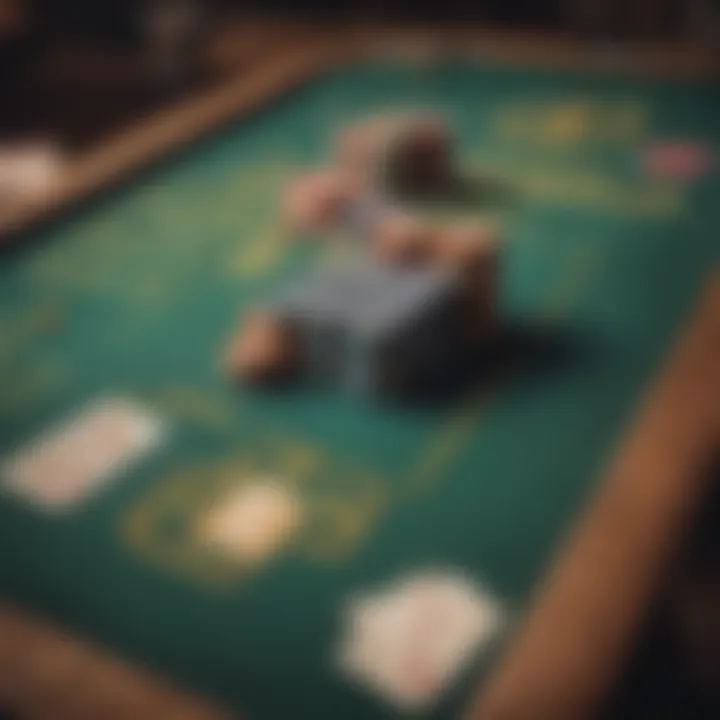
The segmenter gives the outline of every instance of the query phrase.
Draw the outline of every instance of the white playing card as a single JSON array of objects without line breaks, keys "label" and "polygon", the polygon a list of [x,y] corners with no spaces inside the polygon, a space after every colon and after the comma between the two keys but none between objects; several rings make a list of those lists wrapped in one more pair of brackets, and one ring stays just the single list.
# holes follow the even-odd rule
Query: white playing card
[{"label": "white playing card", "polygon": [[0,467],[0,475],[4,488],[49,511],[62,512],[72,509],[145,454],[158,445],[163,436],[164,428],[158,419],[134,402],[121,398],[103,398],[94,401],[66,420],[51,428],[8,459]]},{"label": "white playing card", "polygon": [[[390,592],[385,592],[355,602],[351,611],[352,632],[343,649],[342,663],[349,675],[364,679],[367,684],[372,686],[383,695],[390,696],[396,695],[401,691],[394,688],[398,685],[396,676],[401,669],[404,650],[404,643],[409,630],[408,622],[413,620],[403,605],[403,598]],[[401,699],[396,698],[398,704],[405,704]]]},{"label": "white playing card", "polygon": [[406,711],[421,710],[434,702],[472,658],[497,632],[502,621],[502,611],[498,602],[467,578],[457,573],[430,571],[403,579],[381,592],[358,599],[349,607],[349,627],[341,649],[340,666],[346,676],[378,692],[395,706]]}]

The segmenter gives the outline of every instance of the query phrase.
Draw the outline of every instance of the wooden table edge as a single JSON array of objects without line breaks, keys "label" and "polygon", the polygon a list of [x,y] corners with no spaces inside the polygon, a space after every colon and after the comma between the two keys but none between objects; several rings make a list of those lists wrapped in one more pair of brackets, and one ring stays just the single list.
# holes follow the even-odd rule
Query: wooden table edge
[{"label": "wooden table edge", "polygon": [[[527,62],[530,57],[550,66],[586,66],[596,70],[617,69],[615,62],[606,64],[571,40],[479,32],[386,31],[363,28],[328,38],[310,34],[292,44],[249,76],[242,72],[226,84],[118,135],[108,145],[81,158],[74,164],[65,183],[41,203],[29,203],[9,216],[0,217],[0,236],[14,234],[119,181],[226,122],[247,114],[323,69],[370,53],[399,50],[402,54],[444,57],[450,54],[474,54],[503,62]],[[620,479],[637,460],[627,460],[642,454],[636,446],[647,447],[645,426],[658,425],[666,400],[656,401],[654,392],[626,444],[630,449],[620,453],[602,487],[543,587],[528,616],[525,628],[506,654],[505,659],[470,710],[471,718],[571,718],[582,703],[584,713],[607,686],[610,674],[606,663],[595,673],[578,673],[581,680],[569,699],[551,705],[555,714],[539,715],[543,698],[561,696],[569,683],[557,688],[559,670],[573,672],[577,642],[558,652],[558,663],[547,656],[547,634],[556,634],[559,613],[562,623],[576,615],[565,613],[567,598],[579,597],[587,606],[593,606],[592,595],[584,594],[575,577],[586,553],[602,552],[593,528],[603,524],[597,519],[612,514],[607,507],[623,500]],[[0,671],[14,664],[19,686],[26,689],[18,695],[0,682],[0,699],[32,717],[48,717],[47,710],[35,712],[32,698],[53,698],[67,718],[93,718],[98,716],[73,703],[74,687],[66,694],[69,705],[51,691],[59,679],[33,670],[56,647],[77,647],[79,661],[118,678],[117,682],[104,682],[116,691],[112,701],[122,705],[124,695],[134,718],[222,718],[222,711],[189,694],[177,693],[151,672],[128,667],[106,652],[56,631],[48,624],[6,603],[0,605]],[[616,640],[602,657],[617,657],[635,627],[659,563],[660,552],[645,572],[649,579],[632,603],[626,601],[622,632],[607,633]],[[677,473],[667,480],[667,493],[679,492],[679,472],[690,471],[717,438],[710,441],[699,416],[690,425],[697,433],[696,441],[686,438],[682,457],[690,463],[672,465]],[[621,69],[676,77],[667,67],[673,56],[685,52],[682,46],[652,47],[638,54],[642,61]],[[695,53],[693,62],[682,64],[679,75],[703,78],[711,76],[715,67],[706,52]],[[697,335],[707,338],[712,332],[696,330],[711,323],[706,306],[694,321],[681,345],[698,346]],[[689,506],[700,491],[697,482],[690,482],[679,498]],[[674,382],[664,379],[658,382],[658,396],[673,395]],[[708,304],[718,315],[717,281]],[[15,663],[14,652],[22,650],[29,656],[25,663]],[[677,357],[686,357],[688,351],[677,350],[670,367],[678,366]],[[671,538],[657,534],[651,536],[660,545]],[[35,643],[24,642],[25,632],[34,633]],[[586,616],[578,612],[576,621],[580,624]],[[160,715],[158,702],[166,703]]]},{"label": "wooden table edge", "polygon": [[97,720],[101,718],[124,720],[223,720],[229,717],[224,710],[210,701],[195,694],[181,690],[154,673],[132,665],[89,642],[60,630],[52,624],[8,602],[0,602],[0,707],[29,720]]},{"label": "wooden table edge", "polygon": [[613,41],[584,38],[572,35],[539,31],[510,31],[488,27],[482,28],[442,28],[412,27],[401,29],[389,29],[382,27],[362,26],[353,30],[352,37],[356,45],[355,50],[367,53],[388,51],[392,53],[445,58],[469,56],[510,65],[526,65],[530,62],[536,68],[575,70],[579,72],[618,72],[647,77],[710,81],[716,80],[720,71],[720,52],[715,48],[688,41]]},{"label": "wooden table edge", "polygon": [[[223,83],[187,100],[176,103],[129,126],[111,137],[100,147],[84,152],[67,162],[58,181],[40,196],[19,202],[0,214],[0,244],[11,241],[19,234],[56,215],[98,192],[126,180],[139,171],[226,123],[250,114],[329,64],[327,49],[324,45],[306,41],[306,33],[298,31],[298,38],[283,36],[283,48],[272,45],[258,48],[256,54],[246,60],[238,70]],[[247,66],[249,61],[259,62],[260,66],[252,70]]]},{"label": "wooden table edge", "polygon": [[625,661],[665,573],[680,546],[686,528],[702,498],[710,477],[709,469],[720,445],[720,272],[704,288],[697,307],[645,397],[628,432],[624,436],[596,492],[558,552],[514,638],[510,639],[506,652],[479,690],[467,713],[467,720],[576,720],[594,715]]}]

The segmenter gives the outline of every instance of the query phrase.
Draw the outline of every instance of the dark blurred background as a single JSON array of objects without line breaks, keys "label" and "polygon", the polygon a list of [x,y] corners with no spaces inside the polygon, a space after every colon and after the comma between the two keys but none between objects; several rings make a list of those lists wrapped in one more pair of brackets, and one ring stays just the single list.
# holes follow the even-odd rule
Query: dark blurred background
[{"label": "dark blurred background", "polygon": [[271,22],[287,34],[338,23],[374,23],[435,26],[476,24],[500,30],[519,30],[585,38],[590,42],[612,44],[640,40],[681,40],[708,45],[717,44],[720,0],[427,0],[365,0],[361,2],[325,0],[109,0],[0,0],[0,140],[48,138],[70,151],[84,148],[157,105],[222,79],[279,41],[277,32],[270,39],[266,25]]}]

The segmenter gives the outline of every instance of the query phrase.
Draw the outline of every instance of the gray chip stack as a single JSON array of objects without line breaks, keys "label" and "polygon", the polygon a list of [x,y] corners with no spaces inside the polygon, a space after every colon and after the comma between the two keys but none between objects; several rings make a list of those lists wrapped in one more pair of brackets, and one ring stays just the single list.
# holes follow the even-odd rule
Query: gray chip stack
[{"label": "gray chip stack", "polygon": [[458,304],[458,285],[453,273],[437,268],[407,268],[388,265],[362,257],[351,265],[319,268],[286,289],[272,307],[291,324],[298,337],[304,374],[313,381],[340,385],[355,393],[381,396],[410,390],[418,383],[426,383],[451,370],[453,361],[462,351],[464,333],[459,321]]}]

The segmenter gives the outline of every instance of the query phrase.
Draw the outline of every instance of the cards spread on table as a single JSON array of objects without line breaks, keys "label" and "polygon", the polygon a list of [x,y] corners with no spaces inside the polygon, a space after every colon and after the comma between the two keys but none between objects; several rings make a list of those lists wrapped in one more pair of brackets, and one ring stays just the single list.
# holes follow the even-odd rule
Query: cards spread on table
[{"label": "cards spread on table", "polygon": [[75,507],[159,444],[164,434],[164,427],[158,418],[140,405],[128,399],[109,397],[95,400],[32,440],[2,464],[0,474],[5,489],[51,512],[65,512]]},{"label": "cards spread on table", "polygon": [[383,591],[356,598],[349,608],[347,631],[342,643],[338,659],[341,671],[349,678],[376,691],[397,708],[408,711],[418,711],[431,705],[452,682],[483,645],[487,644],[499,630],[503,617],[500,603],[465,576],[454,572],[427,571],[404,579]]}]

